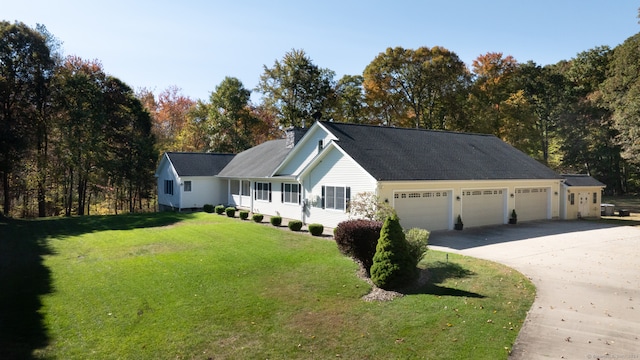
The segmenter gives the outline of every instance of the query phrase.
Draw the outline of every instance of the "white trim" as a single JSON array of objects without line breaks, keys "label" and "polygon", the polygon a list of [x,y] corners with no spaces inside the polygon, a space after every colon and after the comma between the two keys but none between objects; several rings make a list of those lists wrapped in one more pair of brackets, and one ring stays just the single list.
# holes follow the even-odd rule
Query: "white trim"
[{"label": "white trim", "polygon": [[333,141],[331,141],[325,145],[324,150],[317,156],[308,163],[296,176],[296,179],[299,183],[303,177],[309,172],[313,170],[317,165],[320,162],[330,153],[329,149],[331,148],[337,150],[354,163],[356,167],[360,169],[363,173],[367,174],[367,175],[372,182],[379,182],[368,172],[356,161]]}]

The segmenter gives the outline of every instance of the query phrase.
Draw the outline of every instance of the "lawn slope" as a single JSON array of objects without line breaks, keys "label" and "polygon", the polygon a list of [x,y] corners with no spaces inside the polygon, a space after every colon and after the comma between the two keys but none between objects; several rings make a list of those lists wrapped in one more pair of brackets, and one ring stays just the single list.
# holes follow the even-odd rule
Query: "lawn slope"
[{"label": "lawn slope", "polygon": [[[44,241],[48,251],[42,254],[42,264],[50,278],[50,289],[40,294],[42,325],[47,337],[33,352],[35,358],[79,359],[135,359],[342,358],[374,359],[381,358],[418,358],[441,359],[468,358],[506,359],[534,297],[534,287],[520,274],[496,263],[432,251],[421,265],[429,269],[432,282],[392,302],[366,302],[361,299],[371,288],[356,276],[357,267],[351,260],[340,255],[333,241],[241,220],[201,213],[147,226],[121,226],[111,217],[99,219],[88,229],[71,231],[69,236],[50,230]],[[58,226],[73,229],[70,223],[57,219],[43,221],[52,230]],[[98,226],[102,220],[111,222],[110,226]]]}]

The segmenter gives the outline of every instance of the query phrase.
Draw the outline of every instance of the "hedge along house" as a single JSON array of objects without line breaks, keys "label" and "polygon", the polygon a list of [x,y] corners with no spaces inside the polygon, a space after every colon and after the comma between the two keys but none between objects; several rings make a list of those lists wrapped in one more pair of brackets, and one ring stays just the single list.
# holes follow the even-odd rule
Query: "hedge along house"
[{"label": "hedge along house", "polygon": [[286,139],[269,141],[236,155],[215,177],[216,181],[226,182],[226,197],[221,203],[247,209],[253,212],[301,220],[306,223],[320,223],[330,228],[349,218],[348,205],[351,198],[361,193],[372,192],[396,209],[403,228],[418,227],[430,230],[453,229],[458,215],[463,219],[465,227],[506,224],[512,211],[516,211],[519,221],[561,218],[571,218],[573,213],[561,211],[565,197],[562,193],[565,179],[547,167],[492,135],[373,126],[319,121],[306,131],[288,130]]},{"label": "hedge along house", "polygon": [[159,210],[183,210],[200,209],[206,204],[216,204],[225,202],[227,197],[227,183],[215,176],[234,158],[233,154],[198,153],[168,152],[162,156],[156,172]]},{"label": "hedge along house", "polygon": [[275,171],[305,134],[306,129],[292,128],[285,131],[286,137],[283,139],[271,140],[240,153],[218,174],[218,178],[227,181],[227,195],[223,203],[229,205],[250,210],[251,212],[269,215],[278,215],[293,219],[299,219],[301,214],[300,207],[302,201],[299,184],[291,177],[274,175]]}]

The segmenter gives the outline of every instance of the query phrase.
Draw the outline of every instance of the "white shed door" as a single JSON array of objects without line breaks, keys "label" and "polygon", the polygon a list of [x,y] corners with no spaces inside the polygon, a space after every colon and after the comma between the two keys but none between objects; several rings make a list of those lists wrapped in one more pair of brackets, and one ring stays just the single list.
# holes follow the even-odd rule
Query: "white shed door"
[{"label": "white shed door", "polygon": [[421,190],[423,191],[397,192],[394,195],[394,207],[398,215],[401,224],[404,229],[408,229],[416,227],[431,231],[436,230],[445,230],[449,228],[451,209],[452,203],[451,192],[447,191],[435,191]]},{"label": "white shed door", "polygon": [[472,190],[464,190],[462,193],[462,220],[465,227],[469,227],[489,225],[504,224],[505,220],[505,199],[506,191],[501,189],[476,189]]},{"label": "white shed door", "polygon": [[550,189],[546,188],[522,188],[520,189],[516,189],[515,200],[515,208],[518,219],[520,221],[540,220],[548,218],[549,198]]}]

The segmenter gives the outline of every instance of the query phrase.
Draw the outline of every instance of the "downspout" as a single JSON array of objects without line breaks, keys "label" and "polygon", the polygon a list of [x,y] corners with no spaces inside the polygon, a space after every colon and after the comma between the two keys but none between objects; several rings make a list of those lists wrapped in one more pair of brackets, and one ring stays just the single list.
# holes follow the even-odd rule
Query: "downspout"
[{"label": "downspout", "polygon": [[250,212],[253,213],[254,213],[254,202],[255,190],[254,181],[250,180]]},{"label": "downspout", "polygon": [[304,181],[305,180],[301,179],[300,185],[302,192],[301,196],[302,200],[301,209],[301,219],[303,224],[306,224],[306,217],[305,210],[308,203],[308,201],[306,197],[306,190],[304,186]]}]

